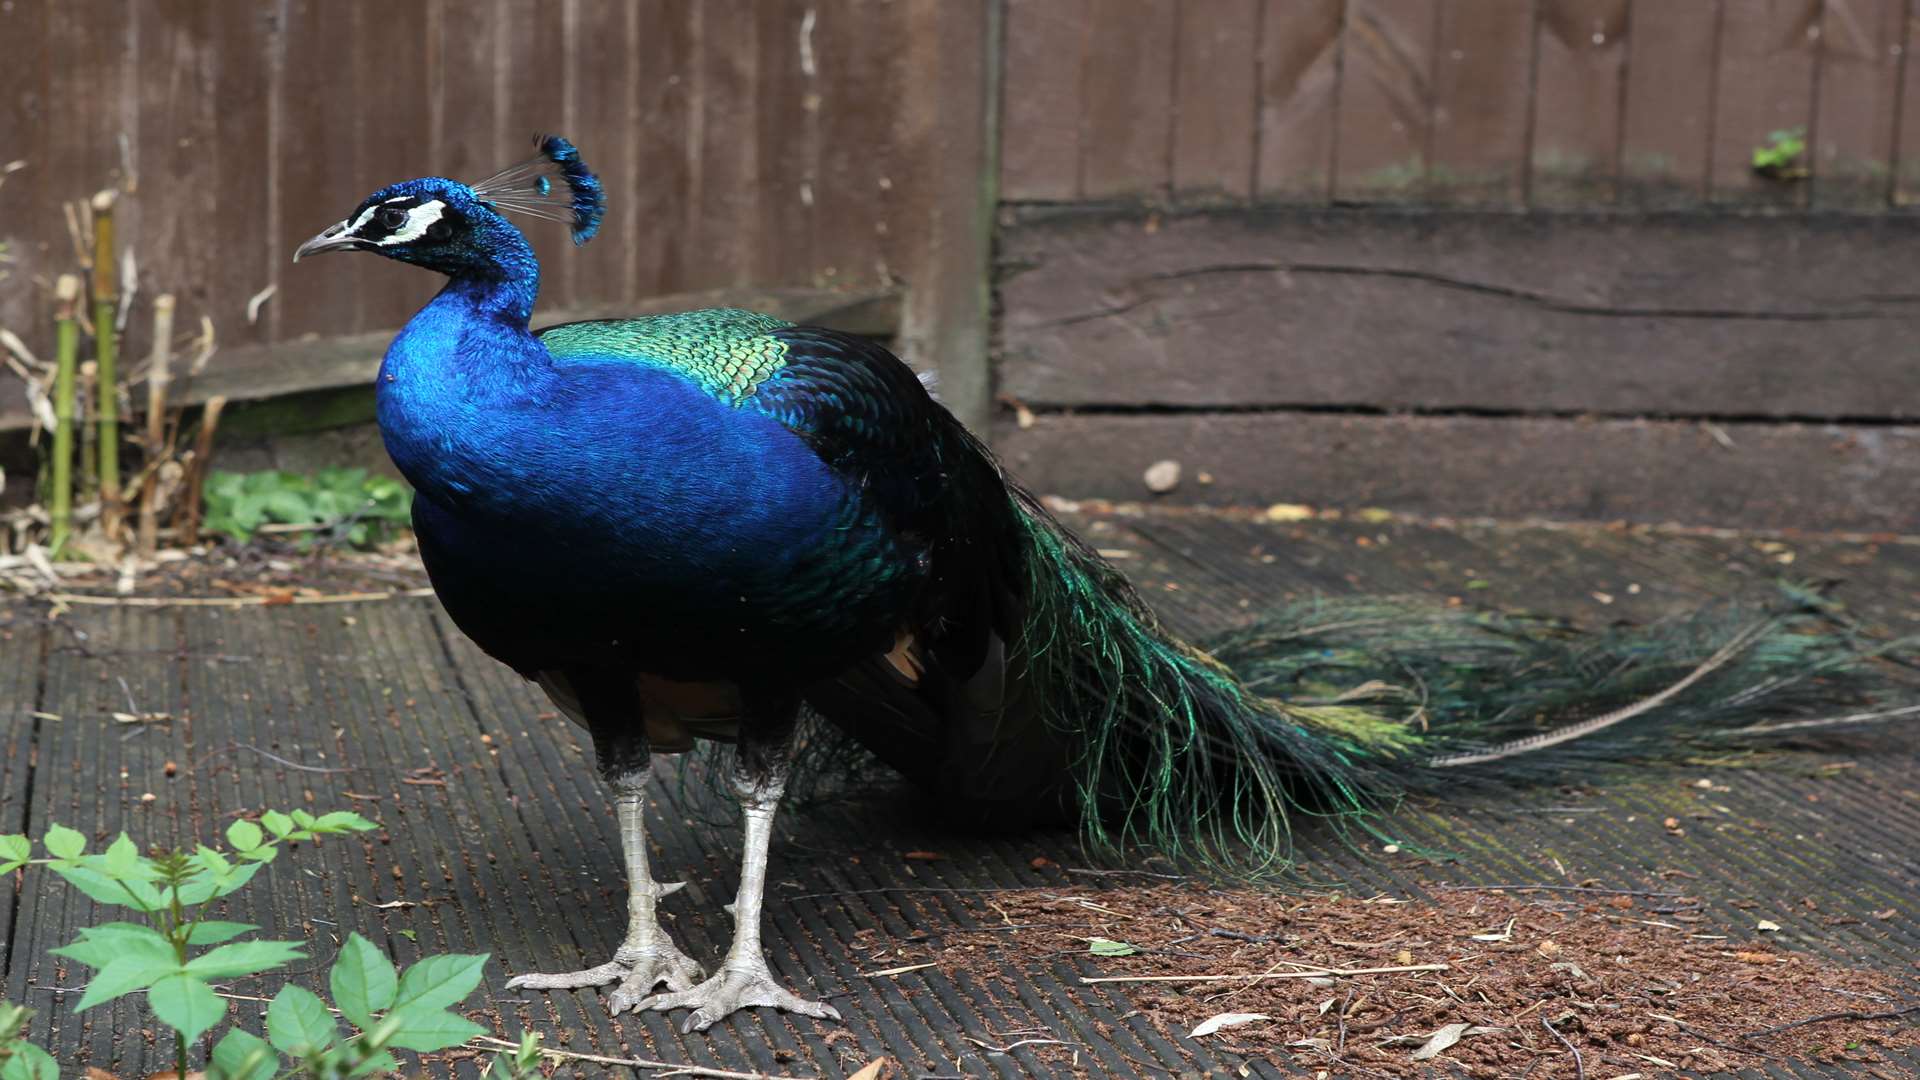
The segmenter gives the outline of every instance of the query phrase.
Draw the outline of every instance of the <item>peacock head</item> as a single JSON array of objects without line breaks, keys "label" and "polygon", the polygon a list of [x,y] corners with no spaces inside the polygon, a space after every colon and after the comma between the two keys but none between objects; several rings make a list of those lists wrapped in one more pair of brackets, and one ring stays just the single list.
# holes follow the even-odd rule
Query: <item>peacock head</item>
[{"label": "peacock head", "polygon": [[298,247],[293,259],[333,251],[366,250],[453,276],[490,275],[505,269],[504,260],[531,256],[517,228],[503,215],[511,213],[569,224],[576,245],[593,238],[604,211],[604,193],[598,178],[586,168],[573,144],[557,136],[542,136],[535,156],[474,185],[435,176],[393,184],[370,195],[347,217]]}]

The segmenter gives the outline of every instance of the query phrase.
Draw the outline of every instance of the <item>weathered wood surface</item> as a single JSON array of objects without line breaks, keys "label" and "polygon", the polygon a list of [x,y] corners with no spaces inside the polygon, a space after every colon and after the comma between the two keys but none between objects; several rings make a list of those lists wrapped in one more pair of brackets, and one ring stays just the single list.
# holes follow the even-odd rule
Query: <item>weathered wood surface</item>
[{"label": "weathered wood surface", "polygon": [[1005,230],[1003,244],[1001,389],[1031,407],[1342,407],[1682,416],[1912,419],[1920,415],[1920,311],[1911,303],[1919,223],[1898,217],[1824,216],[1786,220],[1739,217],[1394,213],[1382,211],[1253,211],[1146,218],[1123,214],[1043,214]]},{"label": "weathered wood surface", "polygon": [[[1009,0],[1002,190],[1017,203],[1109,199],[1196,202],[1277,200],[1553,207],[1615,205],[1804,207],[1889,208],[1914,187],[1916,82],[1907,73],[1914,29],[1904,0],[1269,0],[1116,0],[1096,5]],[[1810,138],[1805,176],[1765,178],[1753,173],[1751,153],[1781,129]]]},{"label": "weathered wood surface", "polygon": [[[610,208],[596,243],[575,254],[562,228],[535,223],[526,229],[546,268],[543,297],[554,310],[631,309],[652,296],[755,287],[887,290],[927,285],[905,346],[927,365],[943,354],[957,403],[979,418],[985,409],[986,178],[991,5],[980,3],[713,4],[425,0],[396,6],[374,0],[35,2],[0,13],[0,167],[20,163],[0,184],[0,323],[49,354],[51,281],[77,263],[61,205],[122,185],[122,238],[142,269],[125,353],[148,354],[146,302],[160,291],[178,294],[183,330],[210,316],[227,348],[369,333],[398,325],[436,288],[431,276],[385,260],[291,267],[290,251],[381,185],[428,173],[476,180],[528,155],[535,132],[560,131],[577,142],[608,183]],[[0,369],[0,403],[15,411],[22,397],[16,376]],[[277,290],[249,320],[248,299],[271,287]]]},{"label": "weathered wood surface", "polygon": [[1665,523],[1762,528],[1920,533],[1920,425],[1855,428],[1831,425],[1376,416],[1309,413],[1197,415],[1040,415],[1025,429],[1008,420],[996,427],[996,448],[1011,471],[1036,489],[1075,498],[1149,499],[1145,469],[1163,459],[1181,463],[1183,480],[1163,501],[1222,505],[1281,502],[1338,508],[1381,508],[1429,515]]},{"label": "weathered wood surface", "polygon": [[[353,807],[383,825],[366,839],[301,846],[278,861],[226,914],[308,942],[324,958],[347,931],[364,933],[400,962],[447,949],[494,953],[473,1016],[503,1034],[533,1025],[556,1047],[797,1076],[845,1076],[876,1057],[893,1057],[907,1075],[1128,1076],[1207,1071],[1274,1078],[1288,1068],[1154,1030],[1132,1000],[1071,985],[1098,964],[1082,957],[1006,965],[1003,981],[935,968],[869,979],[903,939],[968,920],[950,890],[1044,885],[1085,895],[1102,881],[1029,865],[1036,855],[1079,866],[1069,836],[968,837],[925,823],[902,792],[883,790],[782,813],[770,879],[767,942],[775,975],[831,1000],[848,1018],[845,1030],[756,1013],[683,1039],[665,1016],[607,1018],[594,993],[538,995],[505,992],[508,973],[602,959],[619,941],[623,883],[612,820],[578,733],[526,684],[475,652],[426,599],[340,606],[133,610],[78,608],[49,623],[38,605],[0,606],[0,701],[9,719],[0,766],[0,829],[37,831],[58,820],[103,839],[122,826],[144,841],[213,836],[235,816],[280,806]],[[1893,731],[1817,763],[1851,767],[1715,772],[1722,790],[1697,791],[1698,770],[1651,770],[1559,788],[1408,807],[1395,819],[1409,846],[1461,855],[1441,868],[1357,851],[1321,829],[1300,834],[1309,875],[1368,893],[1420,896],[1419,882],[1599,881],[1618,887],[1679,887],[1707,901],[1701,931],[1752,938],[1756,901],[1782,928],[1772,945],[1900,971],[1920,948],[1920,924],[1869,915],[1910,901],[1920,837],[1912,791],[1914,736]],[[1616,530],[1431,527],[1403,521],[1268,523],[1251,514],[1122,513],[1074,514],[1072,523],[1121,564],[1177,627],[1204,633],[1242,624],[1266,602],[1360,589],[1460,597],[1596,622],[1651,619],[1719,597],[1754,594],[1791,554],[1796,573],[1849,578],[1839,596],[1869,623],[1911,630],[1920,583],[1920,550],[1905,544]],[[80,1018],[69,1012],[80,969],[55,964],[45,951],[102,916],[77,892],[30,875],[25,889],[0,892],[0,905],[18,903],[4,947],[6,995],[39,1009],[32,1033],[74,1071],[92,1063],[137,1076],[165,1059],[137,994]],[[664,907],[691,955],[712,962],[731,929],[721,910],[737,871],[737,832],[705,793],[658,787],[651,833],[660,874],[692,881]],[[986,1053],[1010,1031],[1036,1025],[1068,1044]],[[131,697],[139,709],[173,712],[173,722],[129,731],[109,717]],[[478,1061],[455,1057],[427,1062],[428,1075],[476,1077]],[[1714,823],[1670,837],[1659,821],[1698,814]],[[1816,1065],[1771,1061],[1794,1075],[1841,1075]],[[241,1001],[232,1017],[258,1031],[258,1007]],[[239,980],[232,993],[271,991],[258,980]],[[940,861],[905,860],[906,851],[940,851]],[[57,720],[12,713],[27,703]]]}]

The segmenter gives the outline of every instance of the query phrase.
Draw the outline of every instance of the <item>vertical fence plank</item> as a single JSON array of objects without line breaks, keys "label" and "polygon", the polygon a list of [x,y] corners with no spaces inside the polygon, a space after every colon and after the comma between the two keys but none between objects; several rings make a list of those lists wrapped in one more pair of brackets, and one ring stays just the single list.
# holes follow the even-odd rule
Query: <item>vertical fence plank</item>
[{"label": "vertical fence plank", "polygon": [[284,289],[303,288],[308,279],[304,272],[290,278],[288,260],[295,245],[342,214],[352,204],[310,208],[319,219],[308,233],[288,241],[306,222],[308,207],[293,208],[294,227],[283,227],[281,219],[290,215],[277,190],[283,185],[273,118],[284,72],[285,32],[277,0],[255,0],[229,5],[208,25],[212,35],[212,104],[217,110],[217,134],[203,150],[213,163],[211,192],[223,217],[259,223],[255,228],[219,237],[216,257],[203,266],[205,298],[198,312],[189,306],[179,312],[177,325],[184,331],[203,313],[213,321],[222,347],[253,345],[267,341],[278,310],[290,300],[285,294],[269,304],[259,320],[250,324],[245,317],[248,299],[267,284],[280,283]]},{"label": "vertical fence plank", "polygon": [[633,297],[629,253],[636,236],[638,165],[630,153],[643,134],[631,127],[635,85],[643,73],[635,55],[639,6],[622,0],[571,0],[565,71],[557,76],[566,79],[566,135],[576,142],[605,185],[608,207],[597,238],[566,256],[575,266],[570,307],[612,304]]},{"label": "vertical fence plank", "polygon": [[[344,215],[374,189],[355,167],[359,104],[352,58],[342,58],[341,43],[355,41],[355,11],[352,5],[325,0],[290,0],[285,4],[283,88],[273,151],[278,159],[279,259],[286,259],[299,244]],[[360,292],[357,276],[377,268],[322,261],[270,267],[283,283],[281,293],[270,304],[278,341],[308,335],[335,335],[353,331]]]},{"label": "vertical fence plank", "polygon": [[1523,202],[1536,41],[1534,0],[1444,0],[1436,46],[1432,150],[1428,178],[1428,199],[1438,203],[1516,205]]},{"label": "vertical fence plank", "polygon": [[[530,4],[512,0],[500,0],[497,20],[496,61],[490,68],[494,75],[496,149],[493,163],[480,168],[479,177],[536,153],[536,136],[567,131],[567,24],[561,4]],[[548,312],[568,309],[574,305],[574,283],[580,267],[566,227],[534,219],[520,219],[519,223],[540,261],[542,276],[540,307]],[[594,158],[582,153],[590,165]]]},{"label": "vertical fence plank", "polygon": [[1869,208],[1886,205],[1890,193],[1896,123],[1898,117],[1908,0],[1826,0],[1819,41],[1818,109],[1812,127],[1813,204],[1820,208]]},{"label": "vertical fence plank", "polygon": [[1631,0],[1629,19],[1629,55],[1622,126],[1621,197],[1641,205],[1692,205],[1704,200],[1707,185],[1709,142],[1713,128],[1714,68],[1718,52],[1721,0],[1701,0],[1681,5],[1668,0]]},{"label": "vertical fence plank", "polygon": [[1534,126],[1531,153],[1530,203],[1538,207],[1606,206],[1614,201],[1620,152],[1622,94],[1628,61],[1628,0],[1542,0],[1539,23]]},{"label": "vertical fence plank", "polygon": [[765,281],[783,278],[797,284],[812,278],[815,194],[820,153],[818,87],[821,76],[812,40],[821,14],[800,0],[764,0],[754,6],[756,21],[756,126],[750,131],[758,146],[758,171],[753,190],[760,203],[759,226],[748,240],[752,253],[750,280]]},{"label": "vertical fence plank", "polygon": [[750,239],[759,229],[760,202],[754,190],[760,175],[757,109],[757,24],[750,11],[732,5],[694,4],[693,53],[696,58],[692,130],[689,139],[691,168],[684,226],[688,244],[685,277],[675,288],[704,289],[744,283],[751,273]]},{"label": "vertical fence plank", "polygon": [[1915,50],[1920,48],[1920,0],[1909,0],[1908,14],[1903,41],[1896,141],[1893,151],[1894,161],[1894,206],[1907,207],[1920,204],[1920,62],[1914,59]]},{"label": "vertical fence plank", "polygon": [[1252,195],[1253,158],[1256,126],[1256,71],[1263,0],[1179,0],[1170,188],[1174,196],[1246,199]]},{"label": "vertical fence plank", "polygon": [[906,67],[900,46],[909,25],[903,5],[879,0],[858,0],[820,7],[812,48],[819,124],[817,170],[813,188],[815,227],[811,243],[811,262],[819,282],[828,286],[865,286],[885,278],[886,255],[898,198],[912,193],[896,191],[899,147],[894,123],[897,103],[916,74]]},{"label": "vertical fence plank", "polygon": [[[174,292],[191,319],[207,308],[209,273],[221,255],[221,232],[208,224],[220,220],[216,180],[215,71],[213,14],[200,5],[141,0],[125,9],[137,28],[140,55],[131,86],[141,114],[132,154],[141,182],[123,217],[128,245],[135,250],[139,271],[139,295]],[[123,355],[145,356],[149,348],[146,320],[131,312]]]},{"label": "vertical fence plank", "polygon": [[1258,199],[1277,201],[1325,201],[1330,194],[1333,159],[1344,0],[1265,0],[1259,58],[1258,166]]},{"label": "vertical fence plank", "polygon": [[1438,24],[1439,0],[1350,0],[1343,35],[1343,70],[1339,94],[1335,196],[1341,200],[1418,201],[1424,199],[1431,150],[1435,32]]},{"label": "vertical fence plank", "polygon": [[1080,196],[1080,153],[1087,37],[1091,18],[1088,0],[1006,0],[1002,102],[1001,197],[1009,201],[1069,201]]},{"label": "vertical fence plank", "polygon": [[[34,346],[39,353],[50,355],[51,332],[44,327],[52,312],[39,287],[29,284],[38,279],[50,282],[65,265],[68,246],[56,203],[50,200],[45,178],[56,173],[56,161],[51,152],[47,92],[48,4],[17,4],[0,6],[0,38],[10,42],[6,63],[0,63],[0,149],[0,168],[20,161],[21,167],[0,177],[0,244],[6,244],[9,278],[0,287],[0,322]],[[0,394],[11,400],[22,400],[16,378],[0,368]]]},{"label": "vertical fence plank", "polygon": [[1169,182],[1172,73],[1177,12],[1174,0],[1104,0],[1089,29],[1081,151],[1083,196],[1092,199],[1162,196]]},{"label": "vertical fence plank", "polygon": [[1808,187],[1805,178],[1770,179],[1756,173],[1752,163],[1755,149],[1767,144],[1773,131],[1809,135],[1817,42],[1823,0],[1750,0],[1729,9],[1721,25],[1711,156],[1709,199],[1716,204],[1804,206]]},{"label": "vertical fence plank", "polygon": [[623,134],[628,145],[625,162],[632,180],[627,253],[634,298],[664,294],[684,276],[684,255],[692,240],[682,226],[685,207],[690,199],[691,137],[695,57],[692,30],[696,0],[660,0],[644,7],[634,31],[637,35],[629,62],[637,74],[629,121]]},{"label": "vertical fence plank", "polygon": [[908,0],[902,46],[910,78],[904,83],[897,116],[904,190],[898,198],[895,224],[907,234],[897,249],[908,288],[903,307],[902,342],[906,358],[920,368],[938,367],[944,401],[963,422],[984,433],[992,394],[988,351],[991,322],[989,284],[998,170],[995,154],[998,49],[1003,40],[1000,3],[964,4],[941,0]]},{"label": "vertical fence plank", "polygon": [[[427,5],[415,3],[396,4],[379,0],[354,0],[355,34],[349,62],[353,65],[356,93],[350,106],[358,125],[354,149],[356,187],[334,193],[332,198],[338,212],[344,212],[377,187],[423,175],[444,175],[444,166],[432,158],[432,87],[428,80],[429,66],[420,62],[422,47],[434,47]],[[418,269],[384,259],[362,259],[349,269],[358,291],[356,325],[362,331],[400,328],[441,284]],[[348,268],[330,267],[334,273]]]}]

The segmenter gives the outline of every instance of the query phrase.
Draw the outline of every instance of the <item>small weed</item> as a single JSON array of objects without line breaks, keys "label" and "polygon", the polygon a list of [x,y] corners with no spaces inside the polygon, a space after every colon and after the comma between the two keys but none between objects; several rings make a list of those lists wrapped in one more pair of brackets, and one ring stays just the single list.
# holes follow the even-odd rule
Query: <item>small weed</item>
[{"label": "small weed", "polygon": [[[260,928],[206,917],[205,906],[246,886],[289,843],[374,829],[376,825],[349,811],[318,815],[297,809],[290,814],[268,811],[258,821],[236,820],[226,831],[226,852],[205,845],[144,856],[124,832],[102,852],[88,853],[82,833],[54,824],[39,841],[49,858],[33,859],[33,842],[23,834],[0,836],[0,876],[30,865],[46,866],[97,903],[132,910],[146,922],[107,922],[81,929],[77,940],[52,952],[96,970],[75,1009],[80,1012],[142,990],[155,1017],[175,1033],[175,1065],[179,1075],[188,1075],[190,1047],[227,1018],[228,1001],[210,984],[274,971],[305,957],[301,942],[243,938]],[[341,1080],[395,1069],[392,1049],[432,1052],[463,1044],[485,1030],[451,1010],[478,986],[487,956],[450,954],[425,957],[401,973],[366,937],[350,933],[329,971],[331,1004],[312,991],[290,983],[281,987],[267,1008],[264,1037],[234,1025],[214,1045],[204,1073],[212,1080],[274,1080],[288,1076]],[[28,1011],[0,1002],[0,1080],[57,1080],[58,1066],[46,1052],[23,1040]],[[534,1075],[540,1053],[531,1035],[515,1051],[501,1054],[489,1071],[516,1080]],[[345,1032],[335,1014],[352,1026]]]},{"label": "small weed", "polygon": [[204,486],[206,528],[245,543],[261,530],[297,533],[303,545],[326,533],[359,547],[385,538],[410,520],[411,490],[396,480],[369,475],[365,469],[328,468],[309,476],[271,470],[252,473],[213,472]]},{"label": "small weed", "polygon": [[1752,155],[1752,167],[1755,173],[1769,179],[1785,181],[1803,179],[1810,174],[1802,160],[1807,148],[1805,128],[1775,130],[1770,133],[1767,142],[1754,148]]}]

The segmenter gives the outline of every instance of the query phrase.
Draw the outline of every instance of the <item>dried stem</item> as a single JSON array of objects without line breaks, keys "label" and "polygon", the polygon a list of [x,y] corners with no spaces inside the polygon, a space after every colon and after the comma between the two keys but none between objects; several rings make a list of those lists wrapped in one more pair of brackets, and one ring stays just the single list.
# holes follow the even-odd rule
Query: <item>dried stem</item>
[{"label": "dried stem", "polygon": [[158,526],[157,507],[159,482],[158,467],[166,451],[166,409],[170,377],[171,344],[176,301],[172,294],[163,294],[154,299],[153,349],[148,376],[145,452],[146,462],[141,490],[137,534],[137,552],[143,558],[151,558],[156,551]]},{"label": "dried stem", "polygon": [[92,202],[94,234],[93,293],[96,352],[99,490],[102,501],[102,523],[109,540],[116,535],[123,510],[120,486],[117,360],[117,332],[118,288],[114,242],[114,192],[107,190],[94,195]]}]

